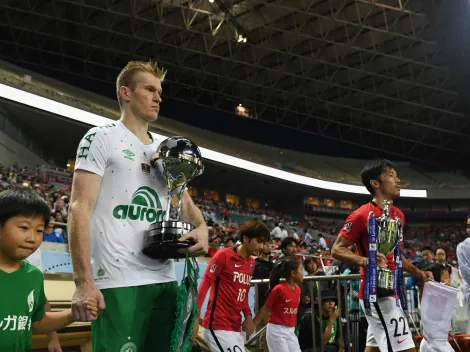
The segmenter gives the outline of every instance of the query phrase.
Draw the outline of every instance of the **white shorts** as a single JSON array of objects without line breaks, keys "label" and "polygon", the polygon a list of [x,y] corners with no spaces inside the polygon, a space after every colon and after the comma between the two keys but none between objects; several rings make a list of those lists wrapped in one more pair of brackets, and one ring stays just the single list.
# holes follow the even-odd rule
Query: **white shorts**
[{"label": "white shorts", "polygon": [[301,352],[298,339],[295,333],[295,327],[291,327],[279,325],[268,323],[267,327],[266,336],[269,352]]},{"label": "white shorts", "polygon": [[[367,339],[366,346],[379,348],[381,352],[397,352],[415,348],[412,334],[409,327],[407,319],[401,307],[397,307],[395,297],[377,298],[377,303],[371,303],[371,316],[365,315],[369,325],[367,333]],[[363,299],[360,300],[361,308],[365,311]]]},{"label": "white shorts", "polygon": [[244,343],[244,337],[243,333],[239,332],[221,330],[217,330],[203,329],[203,335],[204,341],[207,345],[211,352],[245,352]]}]

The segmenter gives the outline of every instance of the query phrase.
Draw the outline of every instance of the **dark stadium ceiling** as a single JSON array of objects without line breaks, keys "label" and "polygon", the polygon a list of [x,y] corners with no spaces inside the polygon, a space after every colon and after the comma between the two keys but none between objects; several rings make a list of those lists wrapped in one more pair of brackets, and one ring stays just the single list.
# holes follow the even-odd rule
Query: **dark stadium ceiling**
[{"label": "dark stadium ceiling", "polygon": [[427,16],[432,0],[213,0],[180,1],[176,0],[0,0],[0,57],[14,62],[43,66],[99,81],[114,82],[117,72],[130,59],[154,59],[170,70],[169,87],[165,92],[171,98],[231,113],[240,102],[259,120],[311,133],[416,161],[425,160],[440,165],[462,165],[469,157],[470,117],[458,111],[459,96],[450,76],[447,55],[437,41],[432,21]]}]

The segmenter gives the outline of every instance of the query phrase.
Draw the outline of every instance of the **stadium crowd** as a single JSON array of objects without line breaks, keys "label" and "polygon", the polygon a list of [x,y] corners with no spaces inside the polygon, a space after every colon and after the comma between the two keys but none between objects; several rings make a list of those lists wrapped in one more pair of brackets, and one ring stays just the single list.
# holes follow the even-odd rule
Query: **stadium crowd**
[{"label": "stadium crowd", "polygon": [[[306,255],[329,254],[334,238],[339,232],[341,223],[333,220],[329,221],[314,219],[307,221],[303,221],[291,215],[278,212],[266,208],[258,209],[240,206],[221,201],[207,200],[201,197],[194,197],[194,202],[201,210],[209,226],[211,247],[208,256],[213,256],[218,249],[234,245],[238,240],[236,234],[241,221],[252,218],[264,221],[272,228],[273,248],[275,257],[280,252],[281,240],[290,236],[296,240],[296,253]],[[22,185],[34,188],[47,202],[51,210],[51,223],[44,233],[44,241],[51,242],[67,243],[68,239],[66,225],[71,183],[71,176],[62,171],[52,172],[40,165],[22,167],[17,164],[8,166],[0,164],[0,191],[15,185]],[[446,261],[456,267],[456,245],[466,238],[465,224],[453,224],[417,226],[410,225],[405,228],[405,242],[404,255],[413,261],[418,262],[423,260],[423,250],[430,247],[441,248],[446,251]],[[319,236],[312,233],[324,234],[321,241]],[[327,258],[325,263],[330,263],[332,258]]]},{"label": "stadium crowd", "polygon": [[[307,276],[357,273],[353,269],[331,258],[331,249],[335,235],[339,233],[342,224],[334,220],[328,221],[316,219],[298,221],[301,219],[265,208],[259,209],[240,206],[221,201],[207,200],[201,197],[194,197],[195,204],[200,208],[209,228],[209,252],[205,255],[211,258],[221,249],[235,246],[239,243],[238,232],[241,222],[250,219],[259,219],[268,225],[271,231],[271,240],[263,248],[256,259],[256,266],[253,279],[268,279],[274,263],[282,257],[298,256]],[[408,225],[405,230],[404,255],[421,268],[426,268],[435,272],[435,277],[441,277],[439,267],[448,268],[449,275],[443,274],[441,280],[455,287],[459,286],[458,265],[456,258],[456,246],[467,237],[465,225],[452,223],[444,225]],[[51,211],[51,222],[44,231],[43,240],[47,242],[67,243],[68,239],[66,226],[72,178],[62,171],[55,172],[38,165],[31,168],[17,165],[8,166],[0,165],[0,191],[10,187],[20,185],[33,188],[43,198],[47,201]],[[304,281],[296,323],[300,324],[301,318],[310,306],[309,294],[313,281]],[[334,281],[324,281],[320,287],[322,295],[326,295],[336,302],[339,299],[336,294]],[[353,309],[355,301],[352,297],[357,293],[358,288],[351,287],[348,298],[349,307]],[[301,341],[302,347],[313,338],[308,332],[311,328],[303,328],[305,341]],[[259,286],[260,297],[265,297],[268,287]],[[411,279],[406,286],[411,290],[418,284]],[[359,341],[359,347],[365,346],[365,337],[363,333]],[[366,324],[362,316],[358,321],[363,329]],[[259,306],[264,305],[264,299],[260,299]],[[346,312],[339,312],[343,317]]]}]

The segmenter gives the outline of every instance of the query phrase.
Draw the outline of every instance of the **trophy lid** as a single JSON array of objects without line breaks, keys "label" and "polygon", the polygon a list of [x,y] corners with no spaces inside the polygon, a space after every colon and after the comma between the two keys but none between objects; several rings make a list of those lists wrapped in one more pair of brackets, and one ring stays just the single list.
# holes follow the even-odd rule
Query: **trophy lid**
[{"label": "trophy lid", "polygon": [[202,174],[204,170],[204,166],[202,162],[201,152],[195,143],[184,137],[179,136],[175,136],[165,139],[159,146],[157,151],[152,158],[152,165],[155,166],[155,163],[161,161],[164,172],[174,180],[177,180],[189,182],[193,178]]}]

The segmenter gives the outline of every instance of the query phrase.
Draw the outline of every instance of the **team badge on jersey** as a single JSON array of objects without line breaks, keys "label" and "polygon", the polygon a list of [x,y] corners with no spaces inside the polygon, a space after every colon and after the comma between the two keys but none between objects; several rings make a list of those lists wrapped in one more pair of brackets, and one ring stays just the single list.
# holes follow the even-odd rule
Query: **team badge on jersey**
[{"label": "team badge on jersey", "polygon": [[217,265],[215,264],[213,264],[210,269],[210,273],[214,273],[216,271],[217,267]]},{"label": "team badge on jersey", "polygon": [[34,290],[32,290],[29,294],[27,298],[27,301],[30,314],[33,311],[34,307],[35,300],[34,299]]},{"label": "team badge on jersey", "polygon": [[120,348],[120,352],[137,352],[137,347],[135,343],[131,342],[127,342]]},{"label": "team badge on jersey", "polygon": [[352,222],[348,222],[344,224],[343,231],[345,232],[349,232],[352,226]]},{"label": "team badge on jersey", "polygon": [[150,165],[143,163],[141,163],[141,167],[142,173],[143,173],[145,177],[149,177],[150,173]]}]

